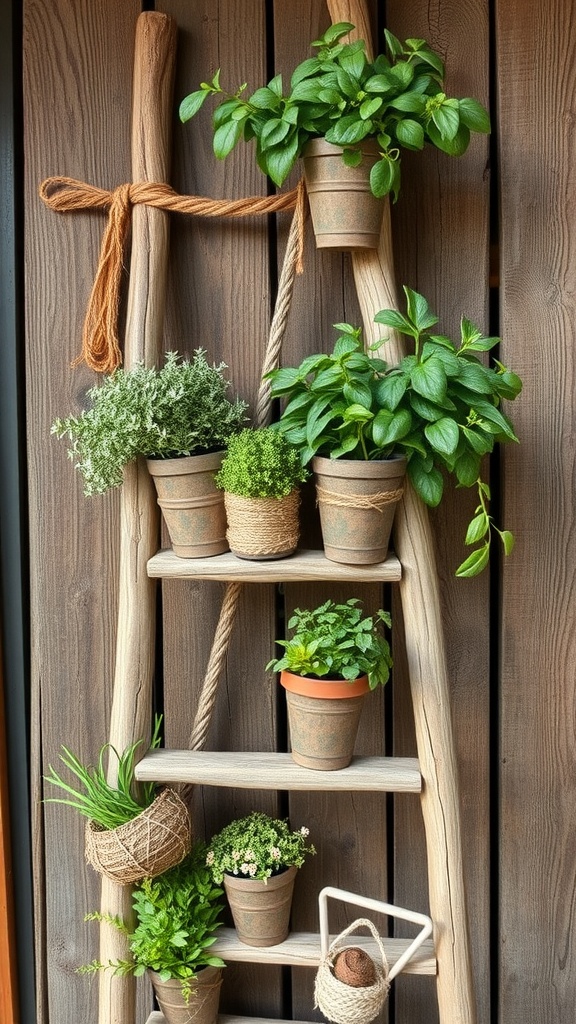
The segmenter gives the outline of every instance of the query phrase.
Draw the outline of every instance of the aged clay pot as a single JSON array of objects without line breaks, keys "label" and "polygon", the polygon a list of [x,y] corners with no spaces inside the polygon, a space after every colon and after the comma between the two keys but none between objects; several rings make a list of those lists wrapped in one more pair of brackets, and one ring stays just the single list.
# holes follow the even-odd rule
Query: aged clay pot
[{"label": "aged clay pot", "polygon": [[383,200],[375,197],[370,190],[369,176],[372,167],[380,157],[376,140],[369,139],[357,144],[362,152],[362,162],[356,167],[347,167],[342,160],[342,147],[333,145],[322,139],[313,139],[308,142],[303,151],[304,172],[317,248],[329,247],[345,251],[364,249],[374,249],[378,247],[384,208]]},{"label": "aged clay pot", "polygon": [[289,933],[289,920],[297,868],[292,866],[265,881],[226,874],[224,878],[224,886],[240,941],[250,946],[265,947],[276,945],[286,939]]},{"label": "aged clay pot", "polygon": [[161,980],[160,975],[151,970],[148,971],[161,1011],[167,1024],[216,1024],[217,1020],[222,976],[222,968],[206,967],[198,971],[196,980],[192,984],[193,992],[186,1003],[182,990],[182,985],[180,979]]},{"label": "aged clay pot", "polygon": [[181,557],[192,558],[213,556],[228,551],[228,543],[226,539],[226,518],[222,491],[217,488],[214,482],[214,475],[219,470],[224,452],[216,452],[207,454],[170,459],[147,459],[148,469],[154,480],[162,513],[168,529],[174,553]]},{"label": "aged clay pot", "polygon": [[279,681],[286,691],[290,735],[293,761],[305,767],[323,771],[337,770],[347,767],[351,762],[363,704],[364,697],[369,692],[368,677],[362,676],[353,681],[311,679],[282,670]]}]

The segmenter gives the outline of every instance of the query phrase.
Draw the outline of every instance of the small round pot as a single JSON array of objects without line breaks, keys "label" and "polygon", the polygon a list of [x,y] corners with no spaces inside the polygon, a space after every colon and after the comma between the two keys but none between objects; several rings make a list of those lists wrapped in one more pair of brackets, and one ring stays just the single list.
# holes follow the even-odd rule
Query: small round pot
[{"label": "small round pot", "polygon": [[202,455],[188,456],[172,459],[147,459],[147,465],[156,487],[158,499],[169,534],[174,553],[180,557],[189,558],[207,557],[226,552],[228,548],[226,537],[226,518],[222,493],[214,484],[214,475],[220,468],[224,452],[215,452]]},{"label": "small round pot", "polygon": [[403,484],[406,471],[406,459],[402,456],[384,460],[365,461],[359,460],[331,459],[317,456],[312,461],[325,555],[329,559],[340,563],[357,565],[378,563],[386,559],[396,507],[403,494]]},{"label": "small round pot", "polygon": [[146,877],[155,877],[179,863],[190,852],[192,840],[191,824],[188,809],[176,791],[166,786],[158,795],[152,803],[133,819],[114,829],[105,830],[91,820],[86,823],[85,840],[85,856],[95,870],[118,883],[127,884],[139,881]]},{"label": "small round pot", "polygon": [[289,495],[281,498],[249,498],[224,491],[224,499],[228,525],[227,538],[231,551],[240,558],[252,560],[269,560],[287,557],[296,550],[299,534],[299,514],[300,494],[298,489],[294,489]]},{"label": "small round pot", "polygon": [[239,939],[245,944],[256,947],[266,947],[276,945],[286,939],[289,933],[289,921],[297,867],[291,866],[279,874],[270,877],[265,881],[226,874],[224,878],[224,886]]},{"label": "small round pot", "polygon": [[292,760],[307,768],[324,771],[340,770],[348,766],[352,759],[364,698],[369,691],[368,676],[362,676],[353,681],[311,679],[282,670],[280,677],[280,683],[286,691]]},{"label": "small round pot", "polygon": [[370,170],[380,157],[376,140],[366,139],[356,147],[362,151],[362,159],[358,167],[348,167],[342,160],[343,148],[327,142],[323,139],[313,139],[308,142],[303,151],[304,173],[317,248],[329,247],[345,251],[364,249],[374,249],[378,247],[384,208],[383,200],[375,197],[370,190]]},{"label": "small round pot", "polygon": [[196,980],[192,982],[193,991],[188,1000],[184,998],[181,981],[177,979],[161,980],[160,975],[151,970],[148,971],[161,1011],[167,1024],[217,1024],[222,969],[208,966],[198,971]]}]

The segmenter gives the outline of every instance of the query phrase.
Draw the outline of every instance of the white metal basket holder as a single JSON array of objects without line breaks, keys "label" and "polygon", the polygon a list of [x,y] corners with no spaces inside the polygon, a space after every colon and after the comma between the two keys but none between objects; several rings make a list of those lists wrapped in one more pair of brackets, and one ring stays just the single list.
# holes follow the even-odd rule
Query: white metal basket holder
[{"label": "white metal basket holder", "polygon": [[[432,933],[432,921],[428,916],[389,904],[385,902],[361,896],[334,887],[326,887],[319,893],[319,906],[321,958],[315,981],[315,1008],[319,1008],[325,1017],[334,1024],[370,1024],[378,1015],[386,1000],[391,982],[403,969],[421,945]],[[357,919],[330,942],[328,922],[328,897],[404,920],[420,926],[420,930],[415,938],[393,964],[389,966],[382,941],[373,923],[365,918]],[[359,927],[366,927],[372,932],[380,962],[373,962],[374,974],[372,984],[349,985],[334,974],[334,965],[339,953],[351,947],[350,942],[345,943],[346,938]]]}]

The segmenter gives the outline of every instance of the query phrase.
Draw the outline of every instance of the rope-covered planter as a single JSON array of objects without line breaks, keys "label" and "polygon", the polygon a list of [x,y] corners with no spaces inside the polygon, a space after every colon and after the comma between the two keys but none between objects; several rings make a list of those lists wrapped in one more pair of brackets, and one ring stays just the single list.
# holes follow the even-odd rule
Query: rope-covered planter
[{"label": "rope-covered planter", "polygon": [[[357,919],[334,939],[320,964],[315,981],[315,1008],[319,1008],[325,1017],[334,1024],[370,1024],[379,1014],[386,1000],[390,985],[388,977],[389,969],[387,958],[382,942],[374,925],[367,919]],[[369,928],[379,948],[382,964],[373,964],[375,979],[372,984],[362,985],[357,982],[352,985],[341,980],[334,974],[334,966],[343,940],[360,925]]]},{"label": "rope-covered planter", "polygon": [[240,557],[257,560],[286,557],[294,552],[297,546],[299,535],[299,514],[300,497],[299,490],[295,489],[287,496],[280,498],[248,498],[224,491],[224,499],[228,523],[227,538],[232,552]]},{"label": "rope-covered planter", "polygon": [[85,834],[85,851],[86,859],[96,871],[119,883],[126,884],[136,882],[146,877],[154,877],[179,863],[191,850],[192,836],[190,817],[187,807],[174,789],[164,788],[150,805],[132,820],[114,829],[105,829],[92,821],[87,822]]}]

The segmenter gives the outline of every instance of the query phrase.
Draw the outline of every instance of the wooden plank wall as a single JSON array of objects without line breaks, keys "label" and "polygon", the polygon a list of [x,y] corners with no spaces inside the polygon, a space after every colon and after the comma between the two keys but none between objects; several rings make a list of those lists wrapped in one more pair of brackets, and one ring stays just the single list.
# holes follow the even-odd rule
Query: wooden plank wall
[{"label": "wooden plank wall", "polygon": [[[572,48],[568,4],[474,0],[387,0],[386,22],[399,36],[424,36],[447,57],[449,92],[489,99],[491,59],[498,91],[498,173],[500,185],[501,319],[504,358],[524,375],[527,389],[515,413],[523,444],[502,457],[500,478],[507,522],[518,534],[518,548],[499,578],[465,582],[452,578],[473,497],[452,491],[441,512],[434,513],[461,780],[462,815],[479,1024],[569,1024],[575,1000],[570,938],[574,861],[570,827],[574,780],[573,634],[574,460],[571,423],[574,404],[572,240],[576,235],[571,142]],[[67,174],[110,188],[130,178],[129,121],[134,30],[138,0],[24,0],[28,456],[30,499],[31,589],[38,1024],[96,1023],[97,987],[76,975],[73,968],[97,955],[97,934],[82,916],[97,905],[99,886],[83,862],[82,825],[66,808],[42,804],[42,774],[64,742],[89,760],[105,740],[109,721],[116,624],[118,529],[116,496],[86,500],[61,444],[49,436],[53,417],[80,408],[94,375],[69,363],[76,353],[103,225],[101,214],[54,215],[37,200],[38,183],[49,174]],[[266,184],[245,147],[222,165],[213,158],[207,112],[183,127],[175,117],[179,99],[222,65],[225,83],[255,87],[278,70],[287,74],[330,20],[323,0],[158,1],[155,6],[179,22],[172,184],[179,192],[224,197],[265,194]],[[277,261],[282,259],[288,220],[224,223],[174,217],[171,224],[171,265],[165,347],[188,353],[199,347],[227,363],[236,389],[253,403],[270,319]],[[225,821],[254,807],[290,814],[294,825],[307,824],[320,852],[302,871],[294,911],[296,926],[316,928],[315,895],[322,884],[338,884],[426,911],[426,866],[419,808],[414,798],[290,797],[208,790],[195,794],[196,830],[207,837]],[[459,162],[434,153],[403,157],[403,189],[393,215],[397,279],[426,294],[447,333],[456,330],[462,313],[489,329],[490,170],[488,141],[479,137]],[[231,749],[266,749],[285,742],[275,682],[263,669],[273,650],[279,599],[273,587],[245,587],[208,744]],[[174,583],[163,587],[163,691],[168,746],[186,745],[222,596],[220,584]],[[360,319],[347,257],[316,252],[308,237],[303,278],[298,279],[284,347],[285,364],[332,344],[334,322]],[[310,974],[237,965],[227,969],[222,1008],[240,1013],[313,1019]],[[400,609],[394,601],[396,669],[389,695],[375,698],[362,727],[359,750],[382,751],[385,733],[398,754],[414,752],[408,684],[402,654]],[[437,1020],[432,980],[398,979],[388,1019],[396,1024]],[[290,586],[283,597],[287,609],[347,592],[330,587]],[[382,32],[385,5],[369,0],[373,31]],[[354,591],[373,607],[389,596],[369,586]],[[536,382],[535,353],[546,352],[547,380]],[[490,725],[500,699],[500,751]],[[316,534],[313,507],[306,504],[306,534]],[[552,88],[549,67],[565,69]],[[536,607],[545,615],[546,632],[535,619]]]}]

